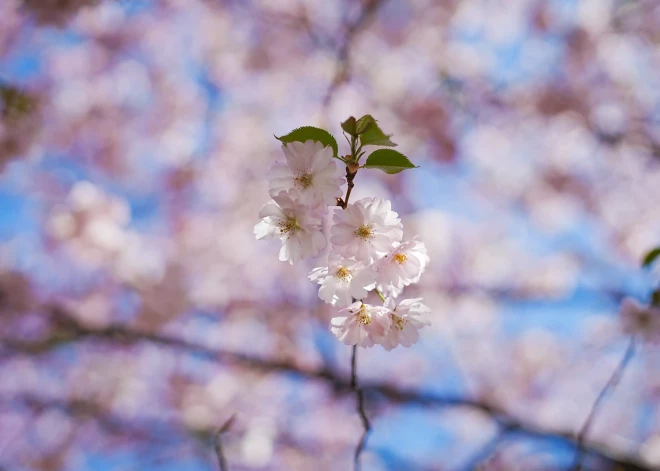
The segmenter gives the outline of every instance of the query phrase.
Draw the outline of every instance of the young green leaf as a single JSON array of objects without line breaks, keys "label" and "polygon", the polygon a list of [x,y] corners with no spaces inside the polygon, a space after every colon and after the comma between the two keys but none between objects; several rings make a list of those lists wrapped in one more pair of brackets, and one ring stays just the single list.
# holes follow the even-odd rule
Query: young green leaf
[{"label": "young green leaf", "polygon": [[377,168],[382,170],[389,174],[395,174],[407,169],[413,168],[417,168],[406,156],[392,149],[379,149],[370,154],[367,159],[365,164],[365,168]]},{"label": "young green leaf", "polygon": [[357,125],[356,119],[352,116],[345,121],[346,122],[341,123],[341,126],[343,130],[347,133],[352,136],[357,136],[357,130],[356,123]]},{"label": "young green leaf", "polygon": [[376,120],[370,115],[365,115],[357,121],[356,128],[357,128],[357,132],[360,136],[360,141],[361,145],[374,145],[392,147],[398,145],[390,140],[391,135],[385,134],[379,127]]},{"label": "young green leaf", "polygon": [[642,267],[646,267],[652,264],[660,255],[660,247],[656,247],[647,253],[644,258],[642,263]]},{"label": "young green leaf", "polygon": [[362,134],[371,123],[375,123],[377,121],[370,115],[365,115],[356,121],[356,134]]},{"label": "young green leaf", "polygon": [[305,126],[296,129],[286,135],[278,137],[274,136],[283,143],[298,142],[306,142],[307,140],[311,140],[322,143],[325,147],[330,146],[332,147],[334,156],[338,156],[338,145],[335,138],[328,132],[319,128],[309,126]]}]

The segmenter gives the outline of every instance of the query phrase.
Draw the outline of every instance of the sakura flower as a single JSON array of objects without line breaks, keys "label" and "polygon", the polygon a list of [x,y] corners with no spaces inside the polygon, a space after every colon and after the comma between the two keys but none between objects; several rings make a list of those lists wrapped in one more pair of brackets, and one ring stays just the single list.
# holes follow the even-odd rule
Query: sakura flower
[{"label": "sakura flower", "polygon": [[391,286],[394,292],[399,291],[405,286],[418,282],[429,262],[429,258],[424,243],[413,239],[400,244],[396,242],[392,249],[382,258],[374,263],[373,268],[377,274],[377,282],[383,286],[386,291],[390,291],[387,287]]},{"label": "sakura flower", "polygon": [[[376,290],[386,297],[398,298],[401,294],[404,288],[398,288],[391,284],[376,284]],[[377,273],[376,276],[377,278]]]},{"label": "sakura flower", "polygon": [[427,306],[421,303],[422,298],[409,299],[403,300],[397,305],[392,298],[387,298],[383,307],[387,309],[388,313],[391,318],[391,326],[387,334],[381,341],[385,350],[389,351],[399,345],[409,347],[419,340],[419,334],[418,330],[425,326],[431,325],[430,321],[425,317],[431,311]]},{"label": "sakura flower", "polygon": [[283,163],[275,163],[268,173],[271,196],[294,188],[298,193],[301,202],[311,207],[322,205],[336,205],[336,199],[342,195],[341,187],[345,180],[333,159],[332,148],[323,146],[320,142],[309,140],[303,143],[299,142],[292,142],[282,146],[287,162]]},{"label": "sakura flower", "polygon": [[366,264],[370,264],[388,252],[395,242],[400,242],[402,237],[402,225],[396,212],[391,211],[391,201],[378,198],[365,198],[347,206],[344,211],[336,211],[333,217],[334,225],[331,229],[331,236],[330,240],[336,252],[348,258],[353,257]]},{"label": "sakura flower", "polygon": [[262,220],[254,227],[254,233],[257,239],[270,238],[280,238],[282,242],[282,247],[279,254],[279,260],[294,264],[303,258],[315,256],[322,249],[326,246],[326,239],[321,230],[321,216],[310,208],[297,202],[297,196],[293,190],[288,192],[281,192],[261,209],[259,216]]},{"label": "sakura flower", "polygon": [[363,347],[371,347],[385,336],[391,324],[391,319],[386,308],[378,306],[374,306],[357,301],[339,311],[340,316],[335,317],[331,320],[330,327],[332,333],[343,343],[347,345],[357,345]]},{"label": "sakura flower", "polygon": [[653,306],[645,306],[631,298],[625,298],[622,302],[620,310],[622,328],[625,333],[631,335],[638,335],[643,339],[650,342],[660,342],[660,308]]},{"label": "sakura flower", "polygon": [[319,289],[319,298],[334,306],[343,307],[353,303],[352,298],[361,299],[365,297],[369,291],[375,287],[374,272],[366,267],[360,262],[353,260],[344,258],[339,255],[332,253],[329,257],[327,267],[318,267],[312,270],[309,275],[309,279],[314,282],[321,285]]}]

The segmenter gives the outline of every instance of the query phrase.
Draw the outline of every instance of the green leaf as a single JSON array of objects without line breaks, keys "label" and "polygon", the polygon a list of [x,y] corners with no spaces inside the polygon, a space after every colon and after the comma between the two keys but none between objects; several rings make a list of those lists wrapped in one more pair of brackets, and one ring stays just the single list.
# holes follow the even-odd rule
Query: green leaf
[{"label": "green leaf", "polygon": [[356,126],[356,134],[362,134],[371,123],[375,123],[377,121],[370,115],[365,115],[358,120],[357,119]]},{"label": "green leaf", "polygon": [[334,156],[338,156],[338,145],[336,140],[329,132],[319,128],[309,126],[305,126],[296,129],[286,135],[278,137],[274,136],[283,143],[298,142],[305,142],[309,140],[322,143],[325,147],[329,146],[332,147]]},{"label": "green leaf", "polygon": [[656,247],[647,253],[643,260],[642,265],[642,267],[646,267],[652,264],[660,255],[660,247]]},{"label": "green leaf", "polygon": [[352,116],[345,121],[346,122],[341,123],[341,126],[343,130],[347,133],[352,136],[357,136],[357,130],[356,123],[357,125],[356,119]]},{"label": "green leaf", "polygon": [[367,159],[365,164],[365,168],[377,168],[384,171],[389,174],[396,174],[404,170],[412,168],[417,168],[406,156],[392,149],[379,149],[370,154]]},{"label": "green leaf", "polygon": [[379,127],[376,120],[370,115],[364,115],[357,123],[357,132],[360,136],[360,141],[361,145],[374,145],[392,147],[398,145],[390,140],[391,135],[385,134]]}]

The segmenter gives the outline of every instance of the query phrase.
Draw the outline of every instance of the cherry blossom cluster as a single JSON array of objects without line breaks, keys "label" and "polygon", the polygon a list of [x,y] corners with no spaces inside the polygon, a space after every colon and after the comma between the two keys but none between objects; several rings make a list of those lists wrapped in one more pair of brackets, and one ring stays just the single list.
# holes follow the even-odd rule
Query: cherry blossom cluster
[{"label": "cherry blossom cluster", "polygon": [[[320,285],[318,295],[320,299],[339,309],[337,316],[331,318],[330,330],[343,344],[370,347],[379,344],[389,351],[399,345],[409,347],[418,341],[420,328],[431,324],[428,319],[429,308],[422,303],[422,298],[397,300],[404,287],[419,281],[429,262],[425,245],[417,239],[403,241],[403,227],[397,213],[392,210],[390,201],[379,198],[366,198],[350,203],[341,199],[341,187],[346,181],[336,163],[332,148],[310,139],[303,142],[289,142],[281,145],[287,162],[274,164],[268,174],[271,201],[264,205],[259,214],[260,222],[253,228],[256,239],[277,238],[283,242],[278,259],[294,264],[302,259],[317,256],[322,249],[328,248],[326,262],[310,271],[309,279]],[[323,233],[322,220],[332,208],[333,212],[329,238]],[[384,304],[374,305],[363,302],[371,290],[376,292]],[[360,167],[340,158],[347,163],[347,176],[351,182]]]}]

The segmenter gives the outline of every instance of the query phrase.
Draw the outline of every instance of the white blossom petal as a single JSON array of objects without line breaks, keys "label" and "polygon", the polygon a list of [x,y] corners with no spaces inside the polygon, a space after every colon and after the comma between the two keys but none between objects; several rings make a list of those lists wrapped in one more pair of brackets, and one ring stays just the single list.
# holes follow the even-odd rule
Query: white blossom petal
[{"label": "white blossom petal", "polygon": [[389,201],[377,198],[366,198],[349,205],[344,211],[336,211],[333,216],[334,225],[331,229],[331,235],[330,240],[335,251],[347,258],[353,257],[367,265],[372,263],[387,253],[395,242],[400,242],[402,235],[402,225],[396,213],[390,210],[391,206]]}]

